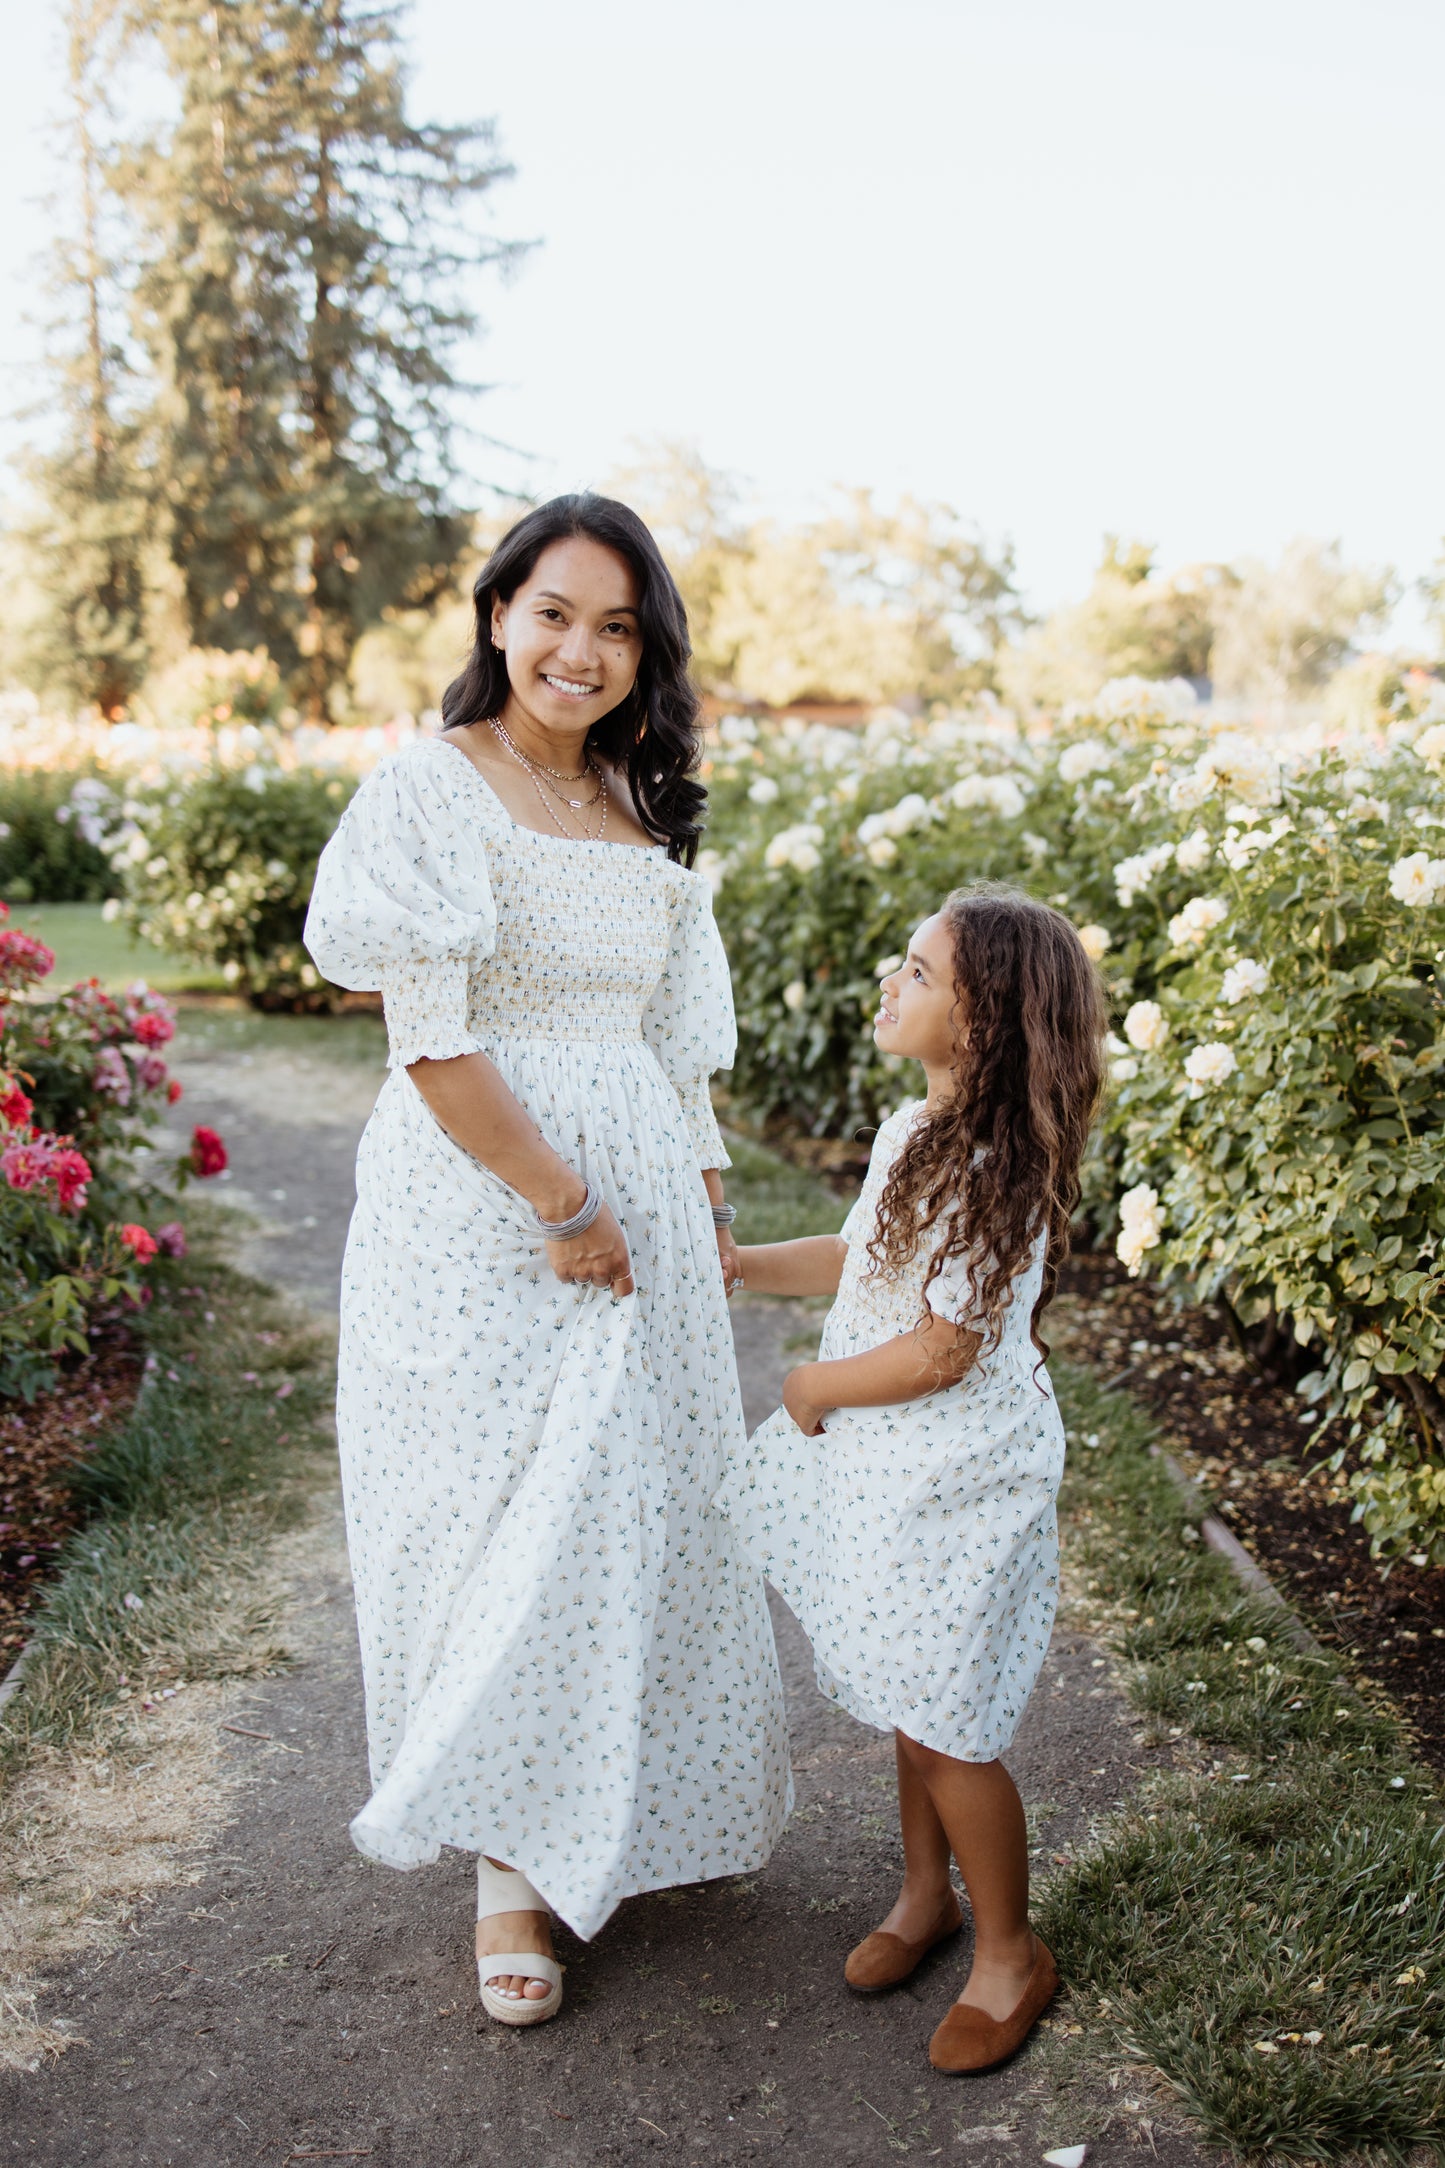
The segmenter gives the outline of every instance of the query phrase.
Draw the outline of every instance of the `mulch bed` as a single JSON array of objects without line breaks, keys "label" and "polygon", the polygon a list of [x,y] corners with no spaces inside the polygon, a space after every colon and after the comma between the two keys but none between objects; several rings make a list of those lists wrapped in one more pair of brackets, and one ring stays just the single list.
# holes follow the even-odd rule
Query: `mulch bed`
[{"label": "mulch bed", "polygon": [[29,1403],[0,1400],[0,1677],[18,1656],[26,1637],[25,1614],[53,1566],[63,1542],[82,1518],[68,1481],[78,1461],[104,1432],[125,1417],[134,1402],[142,1374],[143,1356],[122,1320],[100,1323],[88,1354],[67,1364],[56,1390]]},{"label": "mulch bed", "polygon": [[1171,1298],[1142,1281],[1130,1281],[1112,1256],[1085,1252],[1069,1261],[1055,1318],[1057,1338],[1109,1378],[1117,1378],[1158,1416],[1168,1447],[1211,1496],[1224,1519],[1322,1641],[1341,1650],[1360,1685],[1379,1689],[1403,1717],[1427,1762],[1445,1771],[1445,1573],[1373,1561],[1340,1480],[1322,1465],[1342,1440],[1334,1428],[1312,1430],[1300,1420],[1305,1404],[1286,1388],[1262,1379],[1213,1310],[1176,1309]]}]

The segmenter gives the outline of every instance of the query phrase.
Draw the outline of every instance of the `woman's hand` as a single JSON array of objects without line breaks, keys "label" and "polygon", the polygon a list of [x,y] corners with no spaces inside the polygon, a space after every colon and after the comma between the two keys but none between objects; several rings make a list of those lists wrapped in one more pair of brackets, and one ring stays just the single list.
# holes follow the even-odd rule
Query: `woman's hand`
[{"label": "woman's hand", "polygon": [[547,1240],[547,1258],[558,1279],[567,1284],[586,1284],[610,1288],[615,1300],[634,1294],[635,1288],[626,1237],[611,1209],[605,1203],[590,1226],[581,1233],[564,1240]]},{"label": "woman's hand", "polygon": [[828,1412],[826,1403],[820,1403],[810,1396],[810,1388],[817,1368],[816,1364],[803,1364],[792,1370],[785,1380],[783,1390],[783,1406],[804,1436],[817,1436],[824,1431],[823,1415]]},{"label": "woman's hand", "polygon": [[730,1226],[719,1226],[715,1229],[724,1290],[728,1298],[743,1284],[743,1266]]}]

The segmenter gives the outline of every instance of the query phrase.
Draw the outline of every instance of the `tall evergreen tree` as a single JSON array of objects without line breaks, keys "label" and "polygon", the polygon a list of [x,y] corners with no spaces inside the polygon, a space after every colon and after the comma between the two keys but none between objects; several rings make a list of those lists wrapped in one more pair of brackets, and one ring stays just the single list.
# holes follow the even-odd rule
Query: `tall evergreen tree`
[{"label": "tall evergreen tree", "polygon": [[67,0],[63,15],[67,100],[62,125],[62,237],[52,257],[50,287],[58,309],[50,330],[50,390],[40,414],[51,441],[24,464],[34,503],[22,533],[27,569],[39,597],[39,611],[28,627],[26,664],[40,680],[112,714],[119,711],[144,674],[147,660],[147,540],[153,510],[138,421],[139,390],[128,361],[123,332],[126,297],[119,267],[121,247],[107,214],[106,170],[110,121],[105,92],[114,63],[119,28],[114,0]]},{"label": "tall evergreen tree", "polygon": [[406,117],[399,5],[332,0],[127,0],[134,29],[154,43],[179,91],[179,115],[170,129],[133,148],[122,186],[147,236],[136,323],[156,370],[155,461],[194,642],[227,647],[267,645],[310,715],[321,717],[358,636],[389,605],[428,603],[444,584],[466,535],[454,493],[455,344],[477,328],[464,275],[513,251],[475,231],[468,206],[508,171],[495,159],[491,126],[423,126]]}]

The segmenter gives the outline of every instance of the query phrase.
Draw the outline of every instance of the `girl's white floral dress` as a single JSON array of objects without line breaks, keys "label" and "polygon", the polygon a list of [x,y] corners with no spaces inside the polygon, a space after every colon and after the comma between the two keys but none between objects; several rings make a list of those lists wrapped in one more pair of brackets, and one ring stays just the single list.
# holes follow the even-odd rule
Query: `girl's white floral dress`
[{"label": "girl's white floral dress", "polygon": [[[760,1426],[728,1473],[719,1502],[811,1638],[821,1691],[856,1718],[968,1762],[992,1761],[1014,1737],[1046,1652],[1057,1600],[1058,1554],[1055,1502],[1064,1460],[1064,1433],[1051,1385],[1028,1332],[1045,1261],[1042,1237],[1005,1310],[1001,1345],[958,1384],[905,1404],[829,1412],[821,1437],[805,1438],[781,1409]],[[849,1252],[819,1350],[823,1360],[857,1354],[914,1327],[930,1255],[924,1248],[901,1274],[885,1280],[866,1256],[887,1174],[920,1107],[901,1108],[878,1130],[864,1187],[843,1226]],[[972,1308],[966,1271],[949,1264],[927,1292],[934,1311],[967,1322]]]},{"label": "girl's white floral dress", "polygon": [[[375,1791],[351,1825],[359,1850],[400,1869],[435,1859],[442,1844],[483,1852],[522,1870],[575,1931],[590,1936],[629,1893],[753,1869],[767,1859],[791,1803],[781,1688],[761,1579],[712,1503],[726,1451],[744,1444],[735,1362],[702,1167],[728,1165],[711,1111],[707,1080],[734,1052],[731,988],[706,881],[654,850],[545,837],[516,824],[461,748],[429,738],[391,755],[366,779],[321,858],[305,936],[329,980],[384,994],[391,1070],[362,1140],[343,1277],[338,1422]],[[598,1184],[629,1236],[637,1293],[624,1301],[554,1279],[528,1204],[445,1135],[405,1071],[407,1062],[485,1051],[556,1149]]]}]

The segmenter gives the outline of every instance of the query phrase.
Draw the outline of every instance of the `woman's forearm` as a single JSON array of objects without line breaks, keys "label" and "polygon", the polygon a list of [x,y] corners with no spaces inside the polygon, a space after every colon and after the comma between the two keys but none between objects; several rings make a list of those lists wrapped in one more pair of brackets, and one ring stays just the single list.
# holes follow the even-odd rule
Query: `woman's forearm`
[{"label": "woman's forearm", "polygon": [[848,1247],[839,1236],[823,1236],[765,1245],[741,1245],[737,1253],[747,1288],[753,1292],[790,1296],[828,1295],[836,1293]]},{"label": "woman's forearm", "polygon": [[408,1073],[437,1121],[454,1141],[530,1202],[543,1219],[560,1223],[582,1208],[587,1189],[582,1175],[553,1149],[486,1055],[476,1052],[445,1060],[423,1059],[408,1065]]}]

